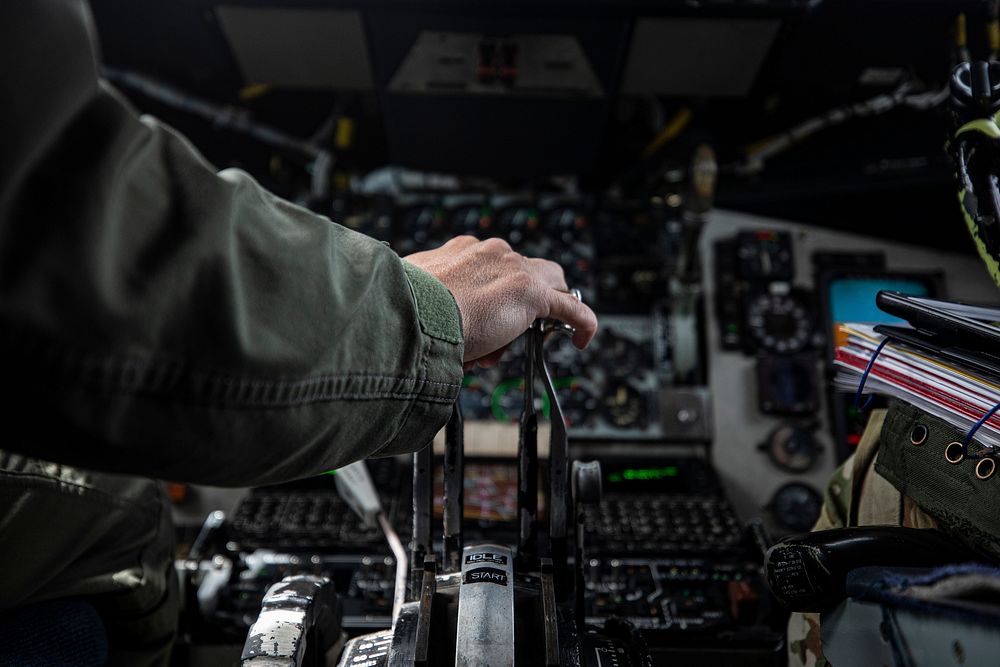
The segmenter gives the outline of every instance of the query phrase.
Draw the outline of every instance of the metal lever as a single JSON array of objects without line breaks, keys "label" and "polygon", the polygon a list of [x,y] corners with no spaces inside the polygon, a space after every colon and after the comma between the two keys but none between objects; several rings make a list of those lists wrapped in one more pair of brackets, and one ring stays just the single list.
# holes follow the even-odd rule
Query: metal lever
[{"label": "metal lever", "polygon": [[537,442],[538,420],[534,402],[534,387],[536,352],[541,347],[534,342],[536,338],[541,339],[541,323],[536,321],[526,333],[523,405],[519,423],[518,456],[518,508],[519,530],[518,558],[523,564],[531,566],[537,557],[537,493],[538,463]]},{"label": "metal lever", "polygon": [[573,461],[572,492],[576,518],[575,583],[575,618],[582,633],[585,620],[585,588],[584,571],[586,566],[585,547],[584,505],[600,505],[602,494],[602,476],[600,463],[596,461],[587,462]]},{"label": "metal lever", "polygon": [[[572,336],[576,332],[573,327],[555,320],[536,320],[525,334],[524,402],[520,422],[518,455],[519,461],[518,501],[520,526],[519,557],[523,563],[534,563],[537,556],[537,487],[538,465],[537,442],[538,418],[534,402],[535,396],[534,384],[536,377],[541,377],[544,389],[549,399],[551,424],[549,450],[549,535],[550,552],[553,562],[562,565],[555,572],[556,595],[561,599],[566,594],[569,572],[562,564],[567,563],[568,451],[568,434],[550,372],[545,362],[544,347],[545,340],[554,333]],[[581,290],[576,289],[569,291],[577,300],[582,300]]]},{"label": "metal lever", "polygon": [[556,603],[553,573],[553,563],[551,558],[542,558],[540,563],[543,633],[545,660],[545,667],[558,667],[560,663],[560,653],[558,631],[558,615]]},{"label": "metal lever", "polygon": [[431,555],[426,557],[423,564],[422,579],[419,601],[419,611],[416,626],[414,665],[428,665],[431,651],[431,632],[433,601],[437,585],[436,574],[437,574],[435,557]]},{"label": "metal lever", "polygon": [[443,527],[443,563],[445,572],[456,572],[460,570],[463,545],[462,526],[464,507],[464,425],[459,401],[455,401],[452,416],[446,427],[445,436],[444,466]]},{"label": "metal lever", "polygon": [[493,544],[480,544],[464,548],[463,555],[455,643],[454,667],[515,667],[515,582],[512,553],[509,547]]},{"label": "metal lever", "polygon": [[341,612],[334,585],[329,578],[311,575],[286,576],[281,582],[272,585],[264,595],[260,614],[249,630],[241,656],[241,667],[265,667],[278,664],[296,667],[306,665],[307,645],[317,662],[326,662],[326,653],[341,637]]},{"label": "metal lever", "polygon": [[432,518],[433,500],[433,448],[430,444],[414,454],[413,487],[413,528],[412,555],[410,560],[411,572],[408,600],[414,600],[419,597],[423,579],[423,565],[425,557],[433,554]]},{"label": "metal lever", "polygon": [[396,562],[394,600],[392,616],[394,625],[404,602],[407,582],[408,555],[398,535],[382,509],[379,497],[367,468],[365,461],[358,461],[336,470],[335,482],[338,492],[343,499],[362,520],[366,526],[378,524],[385,537]]},{"label": "metal lever", "polygon": [[[554,571],[554,580],[557,598],[563,600],[567,592],[569,576],[567,552],[568,474],[568,436],[566,426],[550,372],[544,360],[544,336],[545,324],[541,327],[542,334],[534,337],[533,341],[535,348],[534,357],[539,360],[538,372],[549,399],[550,409],[549,474],[549,540],[552,563],[558,564]],[[564,327],[553,327],[550,331],[567,332]]]}]

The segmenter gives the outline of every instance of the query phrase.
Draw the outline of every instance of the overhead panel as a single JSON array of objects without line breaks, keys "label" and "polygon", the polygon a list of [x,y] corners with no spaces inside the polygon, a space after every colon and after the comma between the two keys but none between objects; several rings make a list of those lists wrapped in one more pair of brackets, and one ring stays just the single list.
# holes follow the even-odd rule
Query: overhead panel
[{"label": "overhead panel", "polygon": [[636,23],[625,71],[622,92],[626,94],[648,94],[690,96],[741,96],[748,93],[780,26],[778,19],[735,19],[639,18]]},{"label": "overhead panel", "polygon": [[221,6],[216,9],[217,17],[246,83],[298,88],[370,90],[374,86],[361,12],[345,10],[264,8],[256,7]]}]

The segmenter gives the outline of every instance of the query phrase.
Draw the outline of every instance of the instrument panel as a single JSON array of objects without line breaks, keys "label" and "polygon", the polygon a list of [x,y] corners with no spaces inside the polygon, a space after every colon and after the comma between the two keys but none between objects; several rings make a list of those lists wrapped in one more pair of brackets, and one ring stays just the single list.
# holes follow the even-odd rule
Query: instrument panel
[{"label": "instrument panel", "polygon": [[711,307],[705,309],[708,384],[714,398],[712,459],[735,506],[745,516],[761,516],[774,536],[810,530],[820,512],[823,490],[834,468],[850,455],[859,441],[867,415],[850,407],[853,399],[830,392],[830,365],[838,318],[870,317],[874,295],[852,292],[855,310],[843,315],[833,297],[862,278],[869,288],[906,275],[906,290],[932,283],[951,298],[972,302],[996,300],[996,292],[975,258],[867,237],[726,211],[713,211],[703,241],[705,288]]},{"label": "instrument panel", "polygon": [[[590,348],[578,352],[565,340],[551,339],[547,355],[573,442],[645,443],[651,447],[692,440],[683,436],[683,420],[695,412],[706,421],[693,440],[712,443],[708,450],[730,488],[740,514],[763,517],[776,534],[791,532],[809,520],[780,511],[781,487],[793,481],[819,493],[834,466],[850,452],[850,442],[857,442],[860,415],[850,414],[828,397],[827,355],[833,342],[822,275],[836,274],[837,267],[901,271],[940,266],[949,275],[949,295],[974,301],[992,298],[992,291],[975,260],[884,242],[876,253],[870,238],[723,211],[711,211],[694,260],[683,253],[692,243],[692,228],[677,200],[667,197],[624,201],[607,197],[449,193],[336,204],[336,216],[348,225],[388,241],[402,255],[435,247],[457,233],[503,238],[522,253],[557,260],[599,316],[601,330]],[[514,423],[523,401],[520,343],[516,342],[495,368],[474,370],[465,377],[461,401],[465,418],[472,423]],[[676,287],[682,264],[700,266],[700,281],[689,287],[696,296],[692,307]],[[538,398],[537,411],[547,418],[545,399]],[[811,512],[815,503],[797,503]]]},{"label": "instrument panel", "polygon": [[[586,351],[577,350],[566,336],[553,338],[547,345],[547,360],[570,436],[576,438],[624,438],[655,439],[663,437],[658,400],[660,389],[670,379],[656,368],[667,368],[664,322],[660,313],[647,316],[602,316],[600,333]],[[477,369],[466,376],[460,398],[464,419],[517,423],[524,402],[523,359],[523,343],[518,339],[494,368]],[[548,399],[544,395],[536,397],[536,408],[545,420],[549,417]]]},{"label": "instrument panel", "polygon": [[[550,259],[563,266],[568,286],[580,289],[584,301],[598,312],[601,330],[587,350],[576,350],[567,338],[554,337],[547,343],[547,359],[570,435],[573,439],[662,441],[669,435],[663,424],[661,394],[675,383],[674,346],[672,341],[669,282],[679,263],[678,249],[687,246],[681,211],[662,200],[644,202],[603,200],[585,197],[492,195],[467,193],[332,202],[316,208],[334,213],[346,226],[388,242],[402,256],[435,248],[457,235],[503,239],[524,256]],[[472,370],[464,379],[460,402],[466,421],[517,423],[523,402],[523,342],[517,339],[494,368]],[[547,398],[536,397],[538,413],[548,420]]]},{"label": "instrument panel", "polygon": [[[588,549],[584,567],[585,619],[596,626],[623,617],[642,634],[658,664],[784,664],[781,614],[761,586],[759,554],[764,527],[772,536],[809,530],[820,510],[823,486],[836,462],[824,367],[827,336],[809,250],[864,247],[865,240],[827,232],[810,239],[791,227],[721,212],[712,213],[701,245],[702,283],[677,291],[678,249],[691,245],[682,212],[654,202],[602,202],[444,195],[396,201],[377,199],[326,206],[351,227],[389,242],[401,254],[430,249],[459,232],[504,239],[527,254],[556,258],[598,311],[601,330],[588,350],[576,350],[566,338],[549,339],[546,355],[577,459],[598,458],[604,465],[604,499],[579,516]],[[250,492],[198,565],[199,581],[191,597],[202,601],[199,618],[187,629],[195,648],[241,641],[268,586],[289,574],[306,572],[331,577],[343,606],[343,626],[351,636],[389,626],[396,564],[376,530],[357,521],[333,490],[332,477]],[[516,541],[517,469],[513,460],[466,461],[464,532],[467,540]],[[516,340],[496,366],[467,373],[459,400],[467,425],[516,423],[523,407],[523,348]],[[369,463],[390,519],[406,542],[410,531],[409,461],[383,460]],[[696,331],[696,367],[706,380],[699,385],[680,372],[681,331]],[[710,423],[690,439],[677,434],[693,413]],[[678,445],[696,443],[697,456],[676,456]],[[544,420],[550,412],[544,392],[535,407]],[[764,522],[757,529],[744,523],[751,516]],[[443,497],[443,479],[435,482],[435,497]],[[679,323],[685,316],[697,324],[684,330]],[[889,248],[888,261],[902,257]]]}]

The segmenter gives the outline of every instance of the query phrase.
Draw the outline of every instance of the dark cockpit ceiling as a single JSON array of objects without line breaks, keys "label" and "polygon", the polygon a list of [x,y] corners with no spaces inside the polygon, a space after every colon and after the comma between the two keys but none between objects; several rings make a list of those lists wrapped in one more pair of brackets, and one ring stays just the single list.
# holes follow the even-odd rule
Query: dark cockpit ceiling
[{"label": "dark cockpit ceiling", "polygon": [[[900,241],[971,252],[955,201],[951,167],[943,150],[948,128],[947,105],[927,101],[944,88],[954,60],[956,15],[967,12],[970,51],[985,51],[985,2],[951,0],[810,2],[801,0],[641,1],[450,2],[434,0],[220,2],[216,0],[91,0],[106,67],[141,74],[199,98],[248,112],[248,117],[298,137],[310,137],[336,107],[355,118],[355,146],[337,157],[340,164],[361,172],[387,164],[490,178],[515,186],[543,182],[554,175],[577,174],[584,190],[643,194],[667,179],[696,143],[710,142],[718,152],[721,174],[716,205]],[[545,88],[487,94],[458,86],[407,92],[405,64],[421,34],[431,32],[495,39],[541,34],[570,36],[578,43],[592,80],[573,89]],[[241,165],[256,175],[266,172],[274,152],[126,88],[135,104],[179,127],[219,166]],[[826,119],[847,108],[850,118],[822,129],[755,163],[748,155],[811,119]],[[648,155],[651,141],[673,121],[684,127],[665,147]],[[295,178],[272,169],[271,189],[292,196]],[[884,109],[879,101],[902,91],[918,100]]]}]

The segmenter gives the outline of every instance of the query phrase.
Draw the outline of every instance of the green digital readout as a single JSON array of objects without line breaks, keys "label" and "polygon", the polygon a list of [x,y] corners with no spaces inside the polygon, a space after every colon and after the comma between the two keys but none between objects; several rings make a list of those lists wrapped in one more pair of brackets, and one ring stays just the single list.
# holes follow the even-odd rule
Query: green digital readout
[{"label": "green digital readout", "polygon": [[607,480],[612,483],[616,483],[626,481],[650,481],[661,480],[667,478],[677,477],[679,473],[678,467],[674,466],[663,466],[661,467],[639,468],[629,468],[618,471],[610,472],[607,476]]}]

